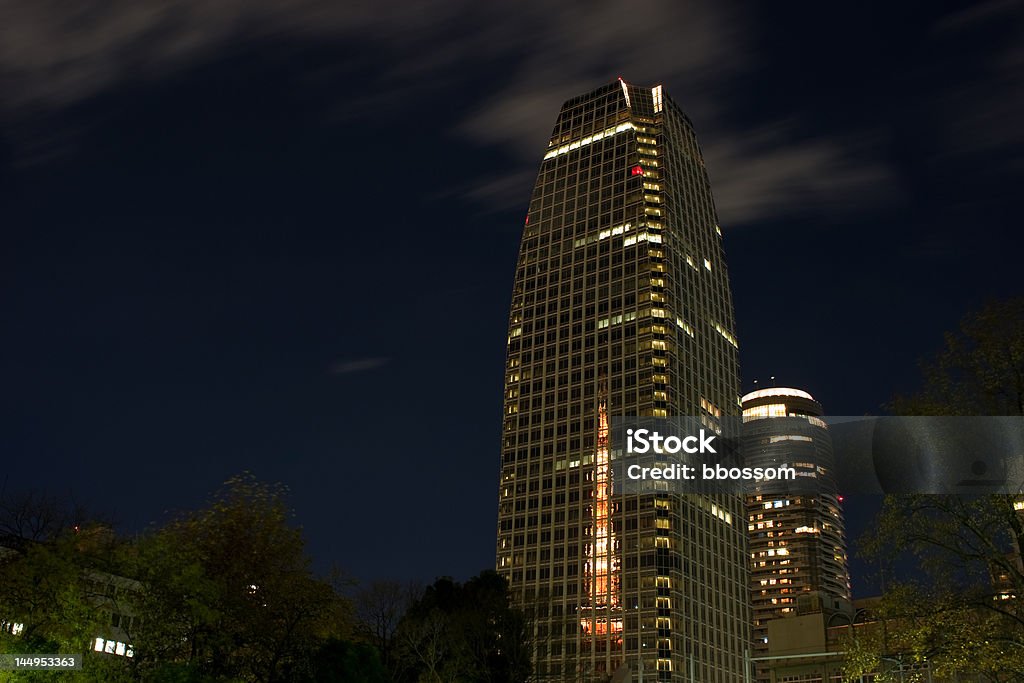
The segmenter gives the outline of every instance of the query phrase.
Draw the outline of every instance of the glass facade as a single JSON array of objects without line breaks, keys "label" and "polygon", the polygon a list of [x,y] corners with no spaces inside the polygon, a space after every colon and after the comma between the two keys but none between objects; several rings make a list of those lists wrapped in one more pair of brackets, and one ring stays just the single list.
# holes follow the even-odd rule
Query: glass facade
[{"label": "glass facade", "polygon": [[[751,601],[753,612],[753,653],[756,658],[769,653],[768,622],[788,615],[849,609],[851,596],[843,513],[835,479],[832,443],[819,403],[807,392],[789,388],[769,388],[746,394],[742,400],[744,453],[750,466],[767,466],[784,462],[795,469],[800,480],[799,494],[787,493],[785,484],[766,483],[747,498],[748,531],[750,535]],[[769,667],[757,666],[757,681],[770,681]]]},{"label": "glass facade", "polygon": [[749,646],[748,565],[741,496],[619,495],[609,474],[608,417],[699,415],[711,425],[724,416],[739,416],[737,345],[728,277],[710,184],[692,124],[659,87],[637,87],[620,80],[564,103],[541,164],[524,227],[514,285],[508,333],[496,562],[498,571],[509,580],[515,598],[533,617],[538,680],[603,681],[628,666],[630,680],[728,682],[743,680],[743,655]]}]

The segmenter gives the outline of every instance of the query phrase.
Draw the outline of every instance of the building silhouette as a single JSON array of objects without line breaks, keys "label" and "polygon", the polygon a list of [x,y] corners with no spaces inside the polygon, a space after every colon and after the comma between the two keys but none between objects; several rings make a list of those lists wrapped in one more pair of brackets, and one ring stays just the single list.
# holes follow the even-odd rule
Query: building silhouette
[{"label": "building silhouette", "polygon": [[609,420],[624,416],[698,416],[713,429],[723,418],[739,415],[737,344],[728,276],[710,185],[692,123],[660,87],[638,87],[619,80],[564,103],[543,158],[524,225],[509,318],[496,559],[497,570],[508,579],[515,600],[533,615],[537,679],[559,681],[619,680],[729,682],[742,681],[745,649],[749,648],[750,614],[743,499],[741,495],[618,494],[608,465],[618,454],[609,442]]},{"label": "building silhouette", "polygon": [[[850,611],[850,580],[848,570],[845,531],[841,502],[835,478],[832,444],[820,405],[808,392],[791,388],[765,388],[747,394],[742,398],[743,421],[743,450],[748,466],[775,466],[785,463],[797,470],[797,482],[766,482],[746,496],[750,560],[751,601],[753,612],[753,653],[755,659],[769,654],[768,624],[773,620],[816,613],[826,614]],[[768,667],[762,664],[757,667],[757,680],[768,681]]]}]

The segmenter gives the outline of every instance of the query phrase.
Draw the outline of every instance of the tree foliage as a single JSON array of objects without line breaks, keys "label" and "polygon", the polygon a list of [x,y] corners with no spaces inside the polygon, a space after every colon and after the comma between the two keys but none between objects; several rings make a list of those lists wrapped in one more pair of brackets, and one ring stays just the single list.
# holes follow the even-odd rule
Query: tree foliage
[{"label": "tree foliage", "polygon": [[887,497],[874,532],[866,539],[865,550],[869,556],[881,559],[909,555],[916,570],[913,575],[900,577],[889,586],[876,612],[886,622],[885,639],[857,645],[877,655],[900,653],[915,662],[930,662],[935,675],[984,674],[994,681],[1024,681],[1024,574],[1018,549],[1024,540],[1021,512],[1015,508],[1015,497],[1003,495],[964,497],[949,495],[904,495]]},{"label": "tree foliage", "polygon": [[[54,538],[47,544],[28,544],[22,553],[6,555],[0,566],[0,614],[6,625],[0,632],[0,652],[12,654],[66,654],[83,652],[90,649],[92,639],[104,621],[103,615],[93,608],[91,588],[80,570],[81,543],[70,532]],[[32,674],[39,680],[57,680],[68,678],[70,674]],[[13,624],[18,624],[18,633],[14,632]]]},{"label": "tree foliage", "polygon": [[73,501],[35,491],[27,491],[16,493],[7,490],[5,483],[0,489],[0,538],[16,539],[28,542],[41,542],[54,540],[61,534],[77,526],[104,523],[83,506]]},{"label": "tree foliage", "polygon": [[292,526],[283,488],[264,485],[247,474],[228,481],[209,506],[200,511],[184,514],[134,547],[134,573],[146,588],[138,595],[137,613],[147,615],[135,634],[139,666],[160,668],[162,662],[185,663],[197,672],[214,679],[264,681],[291,680],[323,639],[345,635],[348,627],[344,603],[329,583],[312,576],[300,529]]},{"label": "tree foliage", "polygon": [[362,683],[387,683],[392,680],[381,661],[378,651],[373,645],[343,640],[331,639],[323,644],[314,654],[310,668],[305,677],[295,679],[307,683],[349,683],[355,681]]},{"label": "tree foliage", "polygon": [[[99,671],[94,680],[197,681],[244,681],[265,682],[309,680],[315,667],[330,661],[325,646],[350,635],[349,608],[331,583],[313,575],[300,530],[293,524],[283,488],[262,484],[248,474],[229,480],[207,507],[178,515],[172,522],[130,541],[117,539],[109,529],[75,526],[42,542],[26,541],[0,559],[0,620],[25,625],[18,633],[0,633],[0,645],[13,652],[86,653],[87,668]],[[109,633],[113,613],[138,616],[118,624],[133,647],[133,658],[92,653],[92,641]],[[69,680],[85,680],[82,673]]]},{"label": "tree foliage", "polygon": [[409,608],[423,592],[422,587],[414,584],[404,585],[394,580],[374,580],[359,589],[354,595],[353,604],[356,622],[355,627],[355,636],[361,641],[375,648],[384,667],[389,671],[394,671],[397,664],[394,655],[396,634],[399,624]]},{"label": "tree foliage", "polygon": [[[180,513],[168,522],[132,539],[118,538],[108,526],[78,523],[79,516],[49,514],[64,507],[48,498],[28,497],[22,520],[42,509],[41,518],[63,522],[25,525],[28,538],[7,539],[8,552],[0,552],[0,651],[15,653],[86,653],[81,672],[18,674],[18,680],[107,682],[202,683],[359,681],[363,683],[414,682],[518,683],[531,677],[529,626],[523,612],[511,606],[505,580],[488,571],[461,584],[444,578],[425,589],[376,580],[355,593],[353,602],[342,598],[339,578],[322,579],[312,574],[300,527],[295,526],[283,487],[264,484],[247,474],[229,480],[202,509]],[[132,646],[132,658],[93,652],[95,638],[125,640]],[[17,634],[3,629],[3,622],[24,624]],[[0,671],[0,683],[11,677]]]},{"label": "tree foliage", "polygon": [[1024,415],[1024,297],[992,302],[979,311],[967,315],[961,322],[957,331],[945,334],[944,349],[921,363],[923,383],[919,391],[912,395],[895,397],[890,407],[896,415]]},{"label": "tree foliage", "polygon": [[528,680],[532,672],[530,630],[524,613],[511,605],[505,580],[493,571],[486,571],[462,584],[443,577],[427,588],[420,599],[411,606],[396,631],[396,649],[401,671],[395,680],[429,683],[456,681],[470,683],[517,683]]},{"label": "tree foliage", "polygon": [[[92,651],[93,638],[109,625],[109,615],[97,605],[107,599],[95,579],[98,568],[108,568],[115,559],[117,539],[107,526],[90,523],[82,523],[51,531],[44,543],[24,538],[13,541],[9,536],[5,544],[7,549],[0,558],[0,651],[10,654],[72,654]],[[0,673],[0,680],[114,682],[132,680],[132,671],[120,661],[97,657],[86,658],[81,671]]]},{"label": "tree foliage", "polygon": [[[909,560],[916,571],[892,580],[877,610],[884,628],[872,630],[871,637],[849,643],[847,674],[853,680],[895,653],[910,662],[929,662],[935,677],[982,673],[993,681],[1024,681],[1024,566],[1020,557],[1024,542],[1024,513],[1021,496],[887,495],[875,527],[865,540],[864,554],[894,566],[897,558]],[[905,415],[1024,415],[1024,298],[993,303],[965,318],[957,332],[946,335],[944,350],[922,364],[923,386],[915,395],[896,397],[890,406],[895,413]]]}]

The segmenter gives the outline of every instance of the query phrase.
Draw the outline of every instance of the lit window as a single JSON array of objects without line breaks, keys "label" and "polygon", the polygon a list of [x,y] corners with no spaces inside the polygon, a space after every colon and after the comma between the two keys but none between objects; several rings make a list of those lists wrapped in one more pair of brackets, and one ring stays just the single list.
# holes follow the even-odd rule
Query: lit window
[{"label": "lit window", "polygon": [[775,436],[771,436],[768,443],[775,443],[785,441],[795,441],[812,442],[813,440],[811,437],[799,435],[779,435]]},{"label": "lit window", "polygon": [[694,337],[694,332],[691,326],[681,319],[677,317],[676,320],[677,325],[687,333],[690,337]]},{"label": "lit window", "polygon": [[581,147],[600,140],[605,137],[617,134],[625,131],[634,129],[633,124],[627,122],[611,127],[587,137],[561,146],[555,149],[550,150],[545,154],[544,161],[577,149]]},{"label": "lit window", "polygon": [[738,348],[738,344],[734,336],[726,330],[718,323],[716,321],[715,326],[716,331],[732,345],[736,348]]},{"label": "lit window", "polygon": [[700,402],[702,409],[706,411],[710,414],[716,417],[721,417],[721,410],[714,404],[702,396]]}]

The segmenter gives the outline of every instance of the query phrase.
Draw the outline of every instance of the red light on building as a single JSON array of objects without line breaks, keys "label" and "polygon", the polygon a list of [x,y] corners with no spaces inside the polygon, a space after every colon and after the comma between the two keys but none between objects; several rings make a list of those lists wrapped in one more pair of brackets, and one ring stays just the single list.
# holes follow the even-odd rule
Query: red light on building
[{"label": "red light on building", "polygon": [[644,172],[642,166],[636,165],[631,168],[631,176],[642,176]]}]

